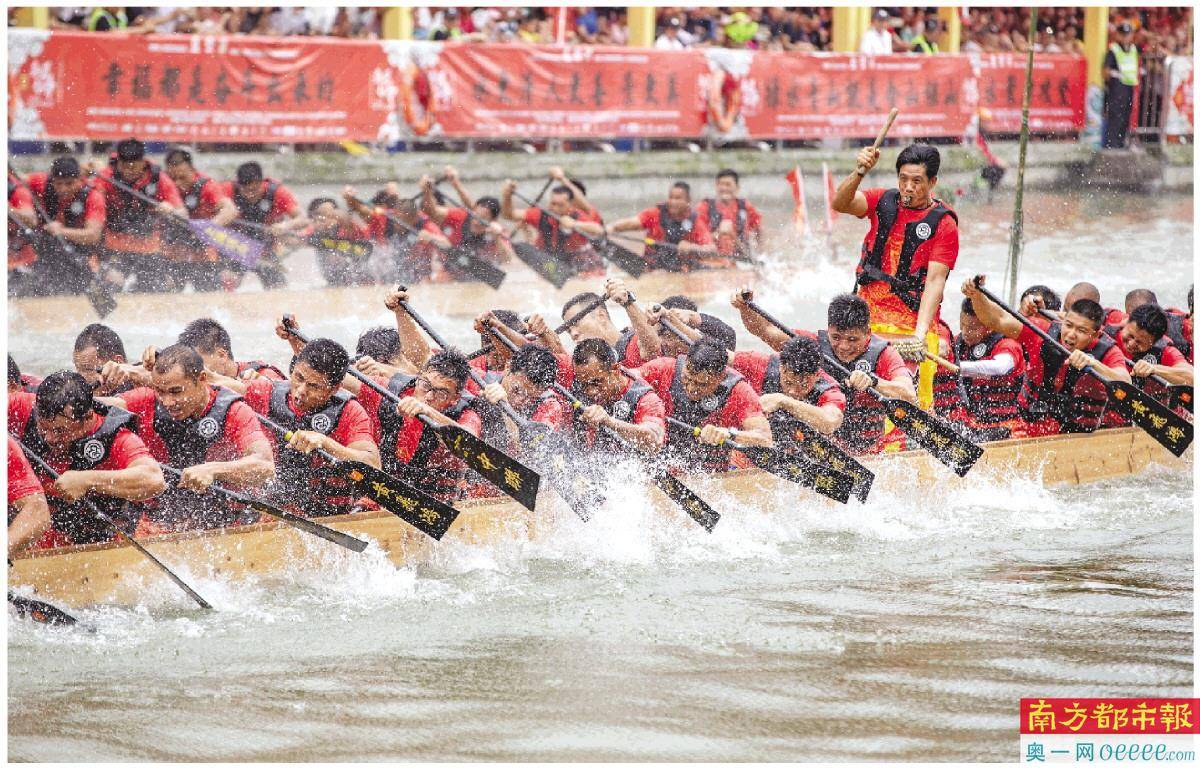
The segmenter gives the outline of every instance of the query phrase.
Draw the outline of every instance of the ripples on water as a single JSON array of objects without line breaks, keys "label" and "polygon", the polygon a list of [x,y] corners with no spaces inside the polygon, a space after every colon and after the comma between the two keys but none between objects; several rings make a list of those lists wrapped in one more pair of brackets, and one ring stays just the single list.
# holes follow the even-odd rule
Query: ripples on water
[{"label": "ripples on water", "polygon": [[604,760],[971,759],[1011,760],[1017,751],[1016,712],[1018,697],[1183,695],[1192,689],[1192,480],[1182,471],[1154,471],[1144,477],[1049,491],[1032,481],[951,481],[940,495],[914,489],[895,473],[881,472],[867,505],[805,507],[806,496],[738,502],[697,486],[725,516],[711,536],[684,519],[648,514],[643,491],[628,485],[586,524],[566,513],[544,538],[484,548],[444,542],[431,562],[397,570],[375,546],[360,556],[319,545],[286,576],[257,577],[232,585],[202,578],[194,586],[220,610],[206,615],[187,608],[169,586],[151,592],[153,607],[80,611],[95,633],[56,631],[9,619],[9,759],[295,760],[378,759]]}]

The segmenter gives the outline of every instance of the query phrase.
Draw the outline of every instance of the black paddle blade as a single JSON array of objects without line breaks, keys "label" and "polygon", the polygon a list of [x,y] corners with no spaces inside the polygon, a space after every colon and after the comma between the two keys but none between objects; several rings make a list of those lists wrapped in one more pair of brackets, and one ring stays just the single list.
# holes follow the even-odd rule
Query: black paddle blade
[{"label": "black paddle blade", "polygon": [[440,540],[459,514],[455,508],[420,491],[391,475],[363,463],[347,463],[346,477],[365,495],[390,512],[436,540]]},{"label": "black paddle blade", "polygon": [[449,450],[496,487],[531,511],[535,510],[536,497],[541,478],[537,473],[463,429],[451,425],[434,427]]},{"label": "black paddle blade", "polygon": [[[590,520],[590,510],[603,505],[606,499],[602,486],[595,482],[575,458],[564,435],[550,430],[548,425],[546,430],[522,430],[522,442],[532,463],[546,476],[553,490],[557,492],[582,521]],[[529,423],[529,425],[543,425],[540,423]]]},{"label": "black paddle blade", "polygon": [[20,596],[8,591],[8,603],[17,613],[19,617],[26,618],[38,623],[54,626],[71,626],[77,623],[77,619],[47,602]]},{"label": "black paddle blade", "polygon": [[1171,388],[1171,395],[1169,405],[1173,408],[1182,407],[1190,413],[1194,413],[1194,395],[1192,386],[1175,386]]},{"label": "black paddle blade", "polygon": [[798,455],[774,451],[762,447],[742,446],[738,449],[744,454],[758,467],[782,478],[812,489],[817,493],[844,504],[848,501],[854,482],[850,476],[835,470],[821,466]]},{"label": "black paddle blade", "polygon": [[664,471],[653,476],[653,482],[669,497],[681,507],[699,524],[709,532],[713,530],[720,518],[720,514],[694,493],[678,479]]},{"label": "black paddle blade", "polygon": [[453,247],[443,253],[449,268],[454,272],[468,275],[488,285],[493,289],[498,289],[506,277],[506,273],[502,270],[486,260],[481,258],[470,248]]},{"label": "black paddle blade", "polygon": [[349,535],[288,512],[261,501],[251,500],[247,503],[250,508],[268,516],[279,519],[288,523],[295,528],[331,542],[355,552],[362,552],[369,545],[365,542]]},{"label": "black paddle blade", "polygon": [[1193,427],[1191,423],[1162,404],[1151,398],[1135,386],[1118,381],[1109,381],[1105,384],[1109,394],[1109,403],[1122,416],[1145,431],[1177,457],[1181,456],[1193,441]]},{"label": "black paddle blade", "polygon": [[886,399],[885,403],[888,408],[888,416],[905,434],[958,475],[964,477],[982,454],[984,450],[919,408],[898,399]]},{"label": "black paddle blade", "polygon": [[111,292],[101,279],[90,280],[85,290],[85,296],[100,319],[104,319],[116,309],[117,303]]},{"label": "black paddle blade", "polygon": [[610,241],[596,247],[598,251],[607,261],[611,262],[634,278],[640,277],[648,267],[643,257],[622,246]]},{"label": "black paddle blade", "polygon": [[815,431],[804,430],[802,436],[796,435],[797,446],[810,458],[816,462],[825,465],[850,477],[853,483],[851,493],[864,503],[868,496],[875,477],[874,473],[830,441],[816,434]]},{"label": "black paddle blade", "polygon": [[549,282],[557,289],[561,289],[567,280],[574,275],[574,271],[571,266],[548,253],[540,250],[528,243],[514,243],[512,246],[515,254],[541,277]]}]

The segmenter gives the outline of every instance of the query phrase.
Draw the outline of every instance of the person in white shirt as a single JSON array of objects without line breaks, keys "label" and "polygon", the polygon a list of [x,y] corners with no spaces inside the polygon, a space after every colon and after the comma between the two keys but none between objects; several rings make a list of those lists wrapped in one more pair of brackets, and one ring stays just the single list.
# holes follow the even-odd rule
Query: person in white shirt
[{"label": "person in white shirt", "polygon": [[678,18],[673,17],[666,22],[663,33],[659,36],[655,42],[655,48],[659,50],[684,50],[685,46],[679,36],[681,28],[681,23]]},{"label": "person in white shirt", "polygon": [[882,54],[891,54],[893,50],[893,33],[890,27],[890,17],[886,10],[879,9],[874,12],[872,20],[872,26],[864,32],[860,47],[860,53],[875,55]]}]

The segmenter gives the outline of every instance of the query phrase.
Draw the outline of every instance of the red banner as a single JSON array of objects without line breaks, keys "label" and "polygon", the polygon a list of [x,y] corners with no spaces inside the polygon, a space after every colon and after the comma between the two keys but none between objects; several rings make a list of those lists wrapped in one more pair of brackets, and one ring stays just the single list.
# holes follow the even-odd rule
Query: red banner
[{"label": "red banner", "polygon": [[[1030,131],[1035,132],[1073,132],[1083,129],[1085,118],[1086,77],[1086,58],[1068,54],[1036,54],[1034,58],[1033,81],[1030,106]],[[1020,131],[1027,56],[1015,54],[981,54],[978,76],[981,125],[984,131],[995,133],[1016,133]]]},{"label": "red banner", "polygon": [[756,53],[743,85],[745,121],[750,136],[767,138],[812,139],[826,137],[874,137],[893,105],[902,110],[889,135],[901,137],[928,136],[963,136],[975,107],[967,84],[972,83],[970,62],[966,56],[869,56],[854,54],[801,55],[776,53]]},{"label": "red banner", "polygon": [[[523,46],[300,38],[140,36],[9,29],[9,119],[11,139],[111,139],[134,135],[147,140],[249,142],[393,141],[412,137],[530,138],[699,137],[800,139],[874,137],[891,105],[901,108],[892,136],[963,136],[977,110],[982,112],[985,131],[1018,131],[1024,61],[1019,55],[983,55],[977,69],[968,55],[939,56],[775,53],[714,49],[675,52],[623,47]],[[1083,127],[1086,72],[1083,58],[1061,55],[1037,56],[1031,122],[1034,131],[1074,131]]]}]

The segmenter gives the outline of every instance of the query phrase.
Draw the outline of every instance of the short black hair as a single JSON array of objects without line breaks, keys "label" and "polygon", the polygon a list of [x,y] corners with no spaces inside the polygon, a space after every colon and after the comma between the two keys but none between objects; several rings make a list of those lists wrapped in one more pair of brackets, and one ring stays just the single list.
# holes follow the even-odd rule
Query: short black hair
[{"label": "short black hair", "polygon": [[181,367],[185,376],[193,380],[198,379],[204,368],[204,363],[199,353],[192,346],[177,343],[159,351],[156,356],[153,369],[155,373],[164,374],[168,372],[175,366]]},{"label": "short black hair", "polygon": [[726,168],[719,171],[716,176],[716,179],[719,180],[724,177],[729,177],[733,178],[736,184],[740,184],[740,178],[738,172],[730,168]]},{"label": "short black hair", "polygon": [[1140,329],[1151,335],[1156,343],[1166,333],[1168,326],[1167,315],[1160,306],[1154,303],[1148,303],[1137,306],[1129,315],[1128,322],[1136,323]]},{"label": "short black hair", "polygon": [[820,349],[817,341],[809,337],[797,335],[789,339],[779,351],[781,365],[797,375],[809,375],[819,371],[821,360]]},{"label": "short black hair", "polygon": [[1062,299],[1054,290],[1047,286],[1043,285],[1033,285],[1025,289],[1021,296],[1021,301],[1027,297],[1035,294],[1040,296],[1046,309],[1056,311],[1062,309]]},{"label": "short black hair", "polygon": [[536,386],[544,390],[554,382],[558,372],[557,360],[553,353],[543,346],[536,344],[526,344],[514,353],[510,365],[510,372],[524,374]]},{"label": "short black hair", "polygon": [[679,189],[683,191],[690,201],[691,195],[691,191],[690,186],[687,182],[681,181],[677,181],[672,184],[672,189]]},{"label": "short black hair", "polygon": [[35,399],[36,412],[42,419],[50,419],[65,414],[68,407],[72,409],[76,421],[80,420],[90,414],[94,409],[92,389],[88,382],[77,372],[64,370],[53,373],[44,379],[38,389]]},{"label": "short black hair", "polygon": [[501,211],[501,205],[499,200],[493,196],[484,196],[475,201],[475,205],[485,207],[491,213],[493,221],[497,218]]},{"label": "short black hair", "polygon": [[53,159],[49,175],[49,179],[68,178],[78,178],[81,173],[81,168],[76,158],[69,156],[64,156]]},{"label": "short black hair", "polygon": [[1129,291],[1125,298],[1125,307],[1131,306],[1135,308],[1148,303],[1158,305],[1158,299],[1154,291],[1147,288],[1140,288]]},{"label": "short black hair", "polygon": [[145,146],[142,141],[132,137],[120,141],[116,146],[116,155],[119,160],[131,161],[143,159],[145,154]]},{"label": "short black hair", "polygon": [[324,203],[331,203],[334,209],[339,209],[338,204],[335,199],[327,197],[318,197],[309,202],[307,209],[307,213],[309,217],[314,216],[317,209]]},{"label": "short black hair", "polygon": [[335,341],[327,338],[319,338],[311,341],[297,354],[292,363],[293,368],[297,363],[304,363],[327,378],[328,383],[334,387],[339,387],[348,370],[349,364],[349,356],[345,348]]},{"label": "short black hair", "polygon": [[8,354],[7,361],[7,382],[9,386],[22,386],[22,373],[17,363],[11,354]]},{"label": "short black hair", "polygon": [[186,163],[193,166],[193,158],[190,151],[181,147],[176,147],[168,151],[164,158],[164,165],[176,165],[182,163]]},{"label": "short black hair", "polygon": [[660,305],[664,308],[673,309],[683,309],[695,312],[698,312],[698,305],[691,299],[683,295],[673,295],[661,301]]},{"label": "short black hair", "polygon": [[961,312],[973,317],[975,317],[976,313],[970,298],[964,298],[961,307]]},{"label": "short black hair", "polygon": [[703,336],[722,345],[728,350],[736,350],[737,344],[736,330],[728,324],[716,317],[705,313],[701,313],[701,322],[698,329]]},{"label": "short black hair", "polygon": [[198,318],[188,323],[178,337],[178,343],[190,346],[202,354],[211,354],[223,349],[232,359],[231,338],[226,329],[216,320],[209,318]]},{"label": "short black hair", "polygon": [[870,308],[866,301],[854,294],[841,294],[834,297],[828,306],[827,321],[827,326],[831,328],[844,329],[855,329],[870,328]]},{"label": "short black hair", "polygon": [[927,177],[932,179],[937,177],[940,167],[940,154],[936,147],[921,143],[915,143],[905,148],[899,154],[896,161],[896,170],[898,174],[902,166],[910,164],[918,164],[923,166]]},{"label": "short black hair", "polygon": [[1097,330],[1102,327],[1105,316],[1104,310],[1100,304],[1090,299],[1079,299],[1074,302],[1069,309],[1069,312],[1080,315],[1091,321]]},{"label": "short black hair", "polygon": [[693,343],[689,349],[686,358],[687,367],[695,372],[718,373],[723,373],[728,365],[728,352],[721,344],[709,339],[702,339]]},{"label": "short black hair", "polygon": [[572,177],[568,177],[568,179],[574,187],[578,189],[582,194],[586,196],[587,192],[586,186],[581,180]]},{"label": "short black hair", "polygon": [[125,348],[119,335],[111,328],[103,324],[93,323],[85,327],[75,339],[73,351],[78,352],[94,347],[97,351],[97,356],[104,361],[114,360],[118,357],[126,358]]},{"label": "short black hair", "polygon": [[[573,314],[572,309],[592,302],[601,299],[601,296],[594,292],[588,291],[579,293],[568,300],[564,305],[562,309],[561,315],[564,320],[569,318]],[[607,315],[607,308],[602,304],[597,309]]]},{"label": "short black hair", "polygon": [[401,199],[397,194],[391,193],[386,190],[379,190],[370,200],[371,205],[382,206],[389,208],[394,208],[398,206]]},{"label": "short black hair", "polygon": [[368,356],[377,361],[386,362],[393,360],[402,354],[402,342],[397,330],[393,327],[377,326],[368,329],[361,334],[356,342],[355,359]]},{"label": "short black hair", "polygon": [[470,372],[470,366],[466,358],[459,352],[455,350],[445,350],[432,355],[426,362],[424,368],[435,371],[455,381],[459,391],[464,387]]},{"label": "short black hair", "polygon": [[249,184],[262,181],[264,177],[262,168],[260,164],[253,161],[241,164],[236,171],[236,176],[237,184],[242,185]]},{"label": "short black hair", "polygon": [[527,327],[525,323],[515,311],[503,309],[495,309],[490,312],[507,327],[522,334],[527,333]]},{"label": "short black hair", "polygon": [[567,196],[569,200],[574,200],[574,193],[570,188],[564,185],[556,185],[551,190],[551,194],[562,194]]},{"label": "short black hair", "polygon": [[585,365],[594,361],[608,367],[614,367],[617,362],[617,355],[615,350],[603,340],[598,338],[588,338],[579,342],[572,354],[572,361],[575,366]]}]

